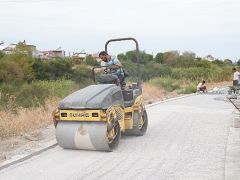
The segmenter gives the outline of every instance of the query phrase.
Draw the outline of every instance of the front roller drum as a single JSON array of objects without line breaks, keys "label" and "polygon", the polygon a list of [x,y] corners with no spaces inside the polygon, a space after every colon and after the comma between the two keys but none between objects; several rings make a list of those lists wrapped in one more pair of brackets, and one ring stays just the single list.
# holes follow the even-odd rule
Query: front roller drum
[{"label": "front roller drum", "polygon": [[108,124],[103,122],[71,122],[61,121],[57,123],[56,132],[56,139],[58,143],[58,145],[62,147],[62,148],[73,149],[93,150],[102,151],[112,151],[118,144],[121,136],[120,127],[118,122],[116,122],[114,126],[110,129]]}]

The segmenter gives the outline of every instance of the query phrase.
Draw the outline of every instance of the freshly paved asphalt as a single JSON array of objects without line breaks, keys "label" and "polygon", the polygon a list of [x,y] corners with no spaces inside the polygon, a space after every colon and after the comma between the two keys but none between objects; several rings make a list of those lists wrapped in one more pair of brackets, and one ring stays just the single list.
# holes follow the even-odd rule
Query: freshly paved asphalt
[{"label": "freshly paved asphalt", "polygon": [[232,124],[233,114],[234,107],[228,102],[221,100],[220,95],[195,95],[158,104],[147,109],[149,120],[149,126],[146,135],[139,137],[122,137],[118,148],[113,152],[80,151],[63,149],[58,146],[20,163],[11,166],[0,171],[0,179],[6,179],[10,180],[21,179],[27,180],[38,179],[72,179],[153,179],[213,179],[220,180],[225,178],[225,166],[229,129]]}]

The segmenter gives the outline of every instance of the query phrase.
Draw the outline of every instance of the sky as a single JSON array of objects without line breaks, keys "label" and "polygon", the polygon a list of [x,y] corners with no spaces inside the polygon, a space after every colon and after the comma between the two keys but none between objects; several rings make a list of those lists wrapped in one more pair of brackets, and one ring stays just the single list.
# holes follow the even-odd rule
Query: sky
[{"label": "sky", "polygon": [[[79,52],[83,50],[88,53],[93,53],[98,52],[104,49],[104,45],[107,40],[112,38],[129,37],[133,37],[137,39],[141,50],[145,50],[148,53],[155,55],[159,52],[163,52],[172,50],[196,52],[197,56],[203,57],[210,54],[216,58],[223,59],[227,58],[236,61],[240,58],[240,0],[117,0],[29,0],[0,0],[0,41],[7,43],[15,43],[25,40],[29,44],[33,44],[37,46],[38,50],[53,50],[60,47],[67,52]],[[134,44],[131,42],[111,43],[110,53],[119,53],[134,49]]]}]

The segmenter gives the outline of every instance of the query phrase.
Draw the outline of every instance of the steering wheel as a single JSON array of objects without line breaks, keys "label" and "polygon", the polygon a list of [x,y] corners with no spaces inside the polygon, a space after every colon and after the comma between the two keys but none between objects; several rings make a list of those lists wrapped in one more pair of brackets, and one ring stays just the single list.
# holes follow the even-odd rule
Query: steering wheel
[{"label": "steering wheel", "polygon": [[108,71],[107,66],[104,70],[105,74],[108,74]]},{"label": "steering wheel", "polygon": [[109,67],[105,67],[105,69],[103,70],[105,73],[106,74],[111,74],[111,69]]}]

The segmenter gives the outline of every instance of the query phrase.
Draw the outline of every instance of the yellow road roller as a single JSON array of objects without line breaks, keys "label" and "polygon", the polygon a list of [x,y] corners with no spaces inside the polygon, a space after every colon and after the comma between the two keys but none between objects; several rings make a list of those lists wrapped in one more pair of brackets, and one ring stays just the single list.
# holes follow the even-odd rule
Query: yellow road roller
[{"label": "yellow road roller", "polygon": [[[58,145],[63,148],[72,149],[97,150],[98,151],[111,151],[118,146],[122,134],[123,135],[141,136],[146,133],[148,122],[147,113],[143,104],[143,100],[141,82],[139,48],[137,40],[133,38],[121,38],[117,39],[112,39],[106,42],[105,47],[105,51],[107,52],[109,43],[120,41],[131,41],[135,42],[136,48],[136,54],[137,82],[124,88],[115,84],[116,80],[116,76],[108,72],[108,66],[93,67],[93,80],[99,82],[94,85],[91,85],[75,92],[66,97],[62,100],[60,102],[57,109],[53,112],[53,118],[56,131],[56,138]],[[105,73],[101,74],[98,70],[104,68]]]}]

